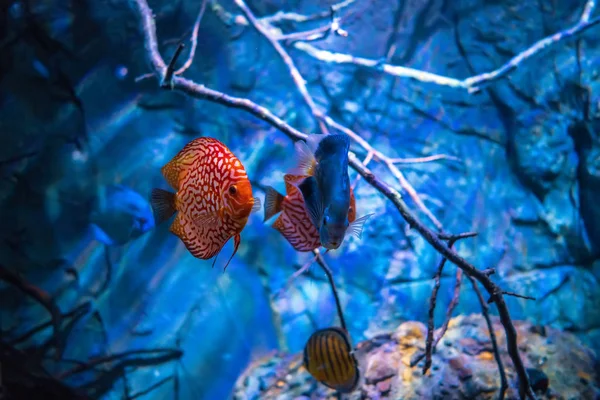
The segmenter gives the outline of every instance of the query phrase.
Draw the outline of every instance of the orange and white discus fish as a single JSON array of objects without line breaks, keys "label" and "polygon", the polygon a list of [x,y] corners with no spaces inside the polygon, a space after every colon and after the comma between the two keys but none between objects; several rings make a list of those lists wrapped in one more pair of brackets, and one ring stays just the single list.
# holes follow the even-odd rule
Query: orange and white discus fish
[{"label": "orange and white discus fish", "polygon": [[180,238],[190,253],[195,257],[201,259],[209,259],[217,256],[230,238],[234,237],[234,250],[224,269],[225,270],[238,249],[241,240],[240,233],[244,228],[251,212],[261,209],[260,199],[253,197],[251,184],[244,167],[238,158],[222,143],[216,139],[202,136],[189,143],[168,163],[162,167],[161,172],[166,180],[176,193],[156,188],[152,190],[151,203],[157,224],[169,219],[173,214],[177,214],[170,227],[170,231]]}]

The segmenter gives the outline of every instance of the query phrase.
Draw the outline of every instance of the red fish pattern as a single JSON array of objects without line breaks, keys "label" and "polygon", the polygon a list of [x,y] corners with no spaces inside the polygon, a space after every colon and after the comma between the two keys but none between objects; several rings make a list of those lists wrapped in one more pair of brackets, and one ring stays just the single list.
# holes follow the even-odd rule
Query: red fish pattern
[{"label": "red fish pattern", "polygon": [[248,220],[250,213],[260,208],[260,200],[252,197],[252,188],[243,164],[223,143],[214,138],[202,137],[189,143],[168,163],[160,170],[171,187],[176,190],[175,194],[154,188],[151,201],[157,219],[160,223],[177,212],[176,217],[170,227],[170,231],[180,238],[190,253],[200,259],[209,259],[218,255],[229,239],[234,238],[234,251],[226,265],[225,269],[237,251],[241,240],[240,234]]},{"label": "red fish pattern", "polygon": [[[307,175],[301,175],[285,174],[284,178],[286,193],[285,197],[271,187],[267,187],[265,206],[265,221],[281,211],[280,215],[271,226],[281,233],[284,238],[290,243],[295,250],[302,252],[307,252],[321,247],[319,232],[311,221],[306,208],[302,194],[297,186]],[[350,207],[348,216],[349,222],[353,222],[356,218],[355,203],[355,197],[352,189],[350,189]]]}]

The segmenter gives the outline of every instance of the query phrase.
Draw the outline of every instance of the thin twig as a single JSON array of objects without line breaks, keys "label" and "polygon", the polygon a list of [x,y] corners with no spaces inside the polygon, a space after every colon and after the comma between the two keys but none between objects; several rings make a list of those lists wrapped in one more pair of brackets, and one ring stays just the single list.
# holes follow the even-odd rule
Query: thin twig
[{"label": "thin twig", "polygon": [[456,235],[448,234],[437,234],[440,239],[448,241],[449,243],[453,243],[457,241],[458,240],[472,237],[477,236],[477,232],[464,232],[466,233],[454,234]]},{"label": "thin twig", "polygon": [[313,263],[317,260],[317,256],[313,257],[307,262],[299,269],[293,273],[291,277],[287,280],[286,284],[280,290],[274,294],[274,298],[280,297],[283,293],[287,291],[292,284],[294,280],[307,270],[308,270]]},{"label": "thin twig", "polygon": [[[505,291],[501,291],[501,295],[511,296],[524,299],[531,300],[535,301],[537,299],[534,297],[532,297],[511,292]],[[490,304],[494,302],[497,297],[497,295],[493,295],[488,299],[487,303]]]},{"label": "thin twig", "polygon": [[165,378],[164,378],[145,389],[139,391],[134,394],[129,396],[129,400],[133,400],[139,397],[141,397],[155,390],[166,383],[173,379],[173,376],[169,376]]},{"label": "thin twig", "polygon": [[308,92],[305,81],[289,55],[282,46],[268,31],[268,27],[258,20],[243,0],[234,0],[237,6],[241,9],[256,31],[266,38],[282,59],[286,65],[294,82],[296,85],[303,99],[313,114],[318,120],[322,133],[328,133],[327,129],[322,120],[323,112],[319,110]]},{"label": "thin twig", "polygon": [[503,400],[507,389],[508,389],[508,382],[502,360],[500,355],[495,332],[489,314],[489,308],[485,301],[483,296],[477,285],[477,283],[471,276],[467,276],[471,283],[480,303],[483,315],[486,321],[488,328],[495,358],[498,365],[498,369],[500,374],[501,384],[499,400]]},{"label": "thin twig", "polygon": [[176,49],[169,64],[168,65],[163,79],[160,84],[161,88],[166,88],[173,89],[173,77],[175,70],[175,64],[185,46],[183,43],[180,43]]},{"label": "thin twig", "polygon": [[[31,329],[15,338],[10,340],[9,343],[11,345],[16,345],[22,342],[27,340],[36,334],[54,325],[54,320],[51,318],[50,320],[43,323]],[[76,307],[72,310],[66,313],[61,315],[62,321],[72,318],[78,319],[79,315],[86,314],[91,308],[91,302],[85,302]]]},{"label": "thin twig", "polygon": [[448,155],[442,154],[440,155],[433,155],[424,157],[412,158],[390,158],[389,161],[394,164],[409,164],[426,163],[439,160],[446,160],[458,162],[464,162],[460,158]]},{"label": "thin twig", "polygon": [[[430,367],[432,360],[432,354],[435,350],[439,342],[444,335],[447,329],[454,310],[458,303],[462,278],[462,270],[457,268],[455,287],[453,297],[447,310],[445,320],[437,336],[434,341],[434,313],[438,294],[441,282],[441,276],[447,259],[443,257],[439,264],[434,277],[434,287],[432,291],[428,313],[428,329],[426,339],[426,345],[425,352],[414,358],[411,362],[411,368],[425,357],[426,361],[422,369],[424,375]],[[463,238],[467,238],[477,235],[473,232],[470,232],[453,236],[448,239],[448,248],[452,248],[455,242]]]},{"label": "thin twig", "polygon": [[100,365],[127,358],[131,356],[148,355],[169,356],[167,357],[179,358],[184,354],[180,349],[161,348],[156,349],[146,350],[132,350],[107,356],[96,358],[80,364],[69,370],[65,371],[58,376],[59,379],[65,379],[71,376],[94,368]]},{"label": "thin twig", "polygon": [[[438,233],[433,232],[414,215],[404,201],[400,193],[383,181],[379,179],[366,167],[359,161],[353,153],[349,153],[349,165],[373,187],[391,201],[409,226],[418,231],[422,237],[444,257],[480,282],[489,294],[499,292],[498,287],[489,277],[489,270],[479,270],[451,249],[438,237]],[[266,108],[244,98],[238,98],[213,90],[189,80],[175,76],[173,80],[173,88],[194,98],[208,100],[232,108],[244,110],[281,131],[293,140],[304,140],[308,137],[282,120]],[[511,320],[510,313],[504,299],[500,296],[495,302],[501,321],[506,333],[507,348],[519,380],[519,391],[522,397],[526,395],[535,400],[535,395],[532,391],[526,371],[517,346],[517,332]],[[156,30],[152,13],[145,0],[134,0],[141,22],[147,56],[158,75],[164,76],[166,66],[158,50],[156,38]]]},{"label": "thin twig", "polygon": [[197,46],[199,27],[205,11],[208,0],[203,0],[201,6],[200,10],[195,21],[195,22],[190,39],[191,45],[189,54],[187,59],[185,63],[179,69],[174,72],[175,75],[181,75],[192,65],[196,50]]},{"label": "thin twig", "polygon": [[327,276],[334,298],[337,310],[338,315],[342,329],[347,330],[346,324],[344,316],[338,294],[333,277],[332,273],[318,249],[312,250],[315,255],[316,260],[318,264],[323,270]]},{"label": "thin twig", "polygon": [[51,317],[53,329],[53,340],[56,351],[55,356],[57,360],[62,356],[63,344],[60,336],[62,320],[62,313],[54,301],[48,293],[42,289],[28,282],[22,278],[16,273],[1,265],[0,266],[0,280],[4,281],[12,285],[28,296],[34,299],[47,310]]},{"label": "thin twig", "polygon": [[[271,16],[264,17],[260,19],[263,22],[271,24],[281,22],[287,21],[296,22],[308,22],[316,20],[328,18],[331,12],[325,11],[307,16],[292,12],[284,12],[280,11],[275,14]],[[349,6],[357,0],[346,0],[334,5],[330,8],[335,12],[337,12],[344,8]]]}]

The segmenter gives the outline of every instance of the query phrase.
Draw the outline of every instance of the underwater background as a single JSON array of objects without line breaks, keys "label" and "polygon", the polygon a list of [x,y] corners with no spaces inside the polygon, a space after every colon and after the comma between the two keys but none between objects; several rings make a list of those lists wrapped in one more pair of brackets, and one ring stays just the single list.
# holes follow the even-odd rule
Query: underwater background
[{"label": "underwater background", "polygon": [[[453,250],[480,270],[495,269],[490,279],[504,290],[534,299],[504,295],[513,322],[549,327],[566,359],[545,358],[544,365],[590,365],[577,376],[578,393],[553,387],[558,398],[598,398],[600,321],[600,48],[599,10],[594,1],[374,0],[176,0],[0,0],[0,330],[3,349],[1,370],[7,398],[31,398],[47,389],[46,399],[71,399],[72,391],[97,399],[146,399],[311,398],[334,394],[315,383],[304,392],[286,386],[270,398],[265,387],[244,380],[253,361],[301,353],[313,331],[340,324],[329,282],[317,263],[290,282],[290,277],[315,257],[311,252],[297,252],[264,218],[264,209],[251,214],[241,234],[240,248],[225,271],[223,267],[234,246],[230,240],[215,263],[193,257],[166,223],[156,224],[148,199],[153,188],[168,188],[160,169],[188,143],[199,137],[214,137],[229,147],[245,167],[255,195],[263,202],[268,185],[285,194],[283,175],[296,164],[294,139],[244,106],[213,98],[198,99],[178,87],[163,87],[150,58],[143,5],[156,23],[157,49],[167,65],[181,42],[186,44],[177,62],[182,77],[216,91],[260,105],[303,134],[318,133],[320,129],[352,134],[351,153],[380,180],[399,192],[413,214],[433,232],[477,232],[477,236],[457,241]],[[349,168],[358,216],[374,213],[365,223],[361,238],[347,237],[341,247],[322,256],[333,274],[350,338],[356,343],[393,331],[410,321],[427,325],[434,278],[442,256],[372,183]],[[456,264],[448,261],[442,274],[433,319],[436,329],[444,323],[450,302],[457,300],[453,316],[481,315],[479,296],[465,277],[455,299]],[[390,398],[491,398],[500,382],[494,369],[492,389],[455,397],[418,394]],[[505,63],[548,36],[552,39],[513,65]],[[499,74],[472,82],[464,79],[503,67]],[[364,397],[386,399],[387,387]],[[498,316],[494,303],[488,313]],[[520,338],[530,331],[518,328]]]}]

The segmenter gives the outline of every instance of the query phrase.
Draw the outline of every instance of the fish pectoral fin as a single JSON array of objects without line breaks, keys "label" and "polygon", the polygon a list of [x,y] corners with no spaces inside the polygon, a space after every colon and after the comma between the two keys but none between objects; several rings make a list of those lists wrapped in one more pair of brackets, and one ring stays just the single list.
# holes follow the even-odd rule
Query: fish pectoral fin
[{"label": "fish pectoral fin", "polygon": [[253,206],[251,210],[252,213],[260,211],[261,205],[262,205],[261,202],[260,198],[256,197],[253,198],[254,201]]},{"label": "fish pectoral fin", "polygon": [[307,143],[301,140],[297,140],[295,144],[295,153],[297,161],[297,165],[289,171],[290,174],[303,176],[306,175],[310,176],[313,175],[317,162],[314,156],[314,152],[310,149]]},{"label": "fish pectoral fin", "polygon": [[267,186],[265,190],[265,210],[264,221],[266,221],[281,211],[282,211],[282,204],[284,196],[278,192],[271,186]]},{"label": "fish pectoral fin", "polygon": [[316,180],[312,175],[306,178],[299,184],[297,186],[303,196],[308,213],[315,227],[318,228],[320,224],[324,211],[324,207],[320,191]]},{"label": "fish pectoral fin", "polygon": [[359,240],[361,237],[364,224],[370,217],[374,215],[374,213],[370,213],[358,218],[349,225],[347,229],[349,233],[355,235]]},{"label": "fish pectoral fin", "polygon": [[167,220],[176,212],[175,203],[175,193],[170,192],[159,188],[154,188],[151,193],[150,200],[150,204],[153,211],[154,217],[157,225],[158,224]]},{"label": "fish pectoral fin", "polygon": [[218,223],[220,213],[216,211],[212,212],[208,212],[202,213],[193,218],[193,223],[198,226],[201,226],[214,225]]}]

